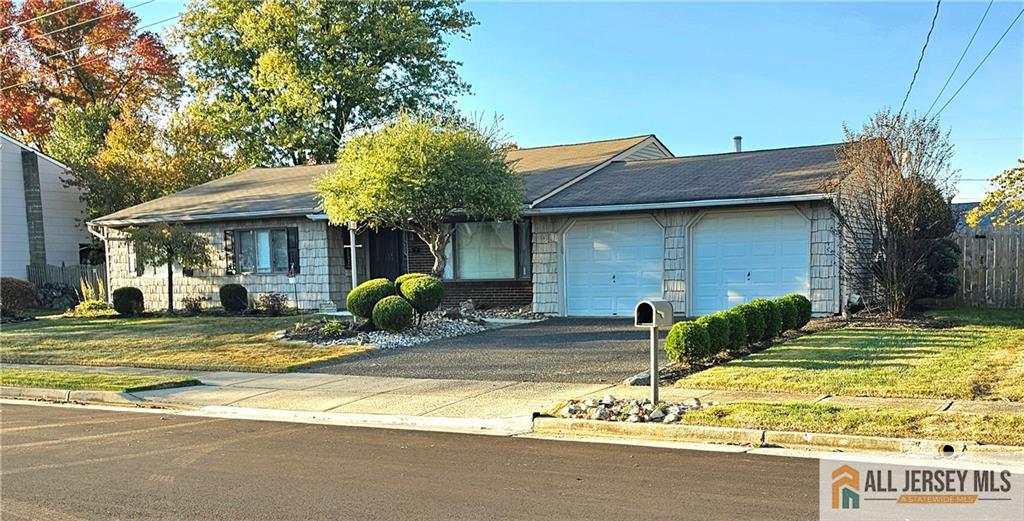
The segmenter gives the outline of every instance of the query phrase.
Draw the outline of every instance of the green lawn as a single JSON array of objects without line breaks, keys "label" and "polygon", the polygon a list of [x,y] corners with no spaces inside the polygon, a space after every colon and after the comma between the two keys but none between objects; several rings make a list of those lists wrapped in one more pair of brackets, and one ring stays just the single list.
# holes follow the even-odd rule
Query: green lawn
[{"label": "green lawn", "polygon": [[74,390],[106,390],[122,392],[129,392],[187,386],[201,384],[198,380],[192,378],[169,376],[149,376],[73,371],[29,370],[2,368],[0,372],[0,385],[15,387],[31,387]]},{"label": "green lawn", "polygon": [[959,309],[933,312],[937,317],[954,321],[960,325],[943,329],[843,328],[808,335],[691,375],[677,382],[679,387],[712,389],[802,392],[859,396],[932,397],[940,398],[1024,400],[1024,311]]},{"label": "green lawn", "polygon": [[1004,414],[989,414],[939,413],[925,409],[880,409],[846,408],[818,404],[788,403],[737,402],[693,411],[685,414],[681,420],[687,424],[789,431],[850,434],[857,435],[930,439],[948,441],[960,440],[991,444],[1024,445],[1024,417]]},{"label": "green lawn", "polygon": [[301,343],[275,340],[273,334],[295,323],[297,317],[221,316],[177,317],[158,316],[141,318],[48,318],[4,326],[0,335],[0,357],[5,363],[68,364],[99,366],[127,366],[203,370],[230,370],[268,372],[283,372],[361,352],[368,348],[360,346],[312,346]]}]

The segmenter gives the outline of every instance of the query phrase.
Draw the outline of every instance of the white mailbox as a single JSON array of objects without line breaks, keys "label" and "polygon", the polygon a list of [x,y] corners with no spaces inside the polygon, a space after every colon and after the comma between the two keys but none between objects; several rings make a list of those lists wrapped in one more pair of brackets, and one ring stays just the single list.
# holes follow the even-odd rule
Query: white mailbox
[{"label": "white mailbox", "polygon": [[665,300],[659,299],[652,299],[639,302],[635,308],[635,326],[638,327],[670,328],[673,324],[673,309],[671,303]]}]

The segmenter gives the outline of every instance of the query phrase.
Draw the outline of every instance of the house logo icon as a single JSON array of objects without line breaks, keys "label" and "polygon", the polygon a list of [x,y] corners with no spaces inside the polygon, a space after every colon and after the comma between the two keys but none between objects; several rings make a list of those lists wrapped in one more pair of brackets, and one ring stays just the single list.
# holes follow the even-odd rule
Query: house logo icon
[{"label": "house logo icon", "polygon": [[855,469],[848,465],[843,465],[832,471],[831,505],[832,509],[859,509],[860,499],[859,486],[860,479],[859,472]]}]

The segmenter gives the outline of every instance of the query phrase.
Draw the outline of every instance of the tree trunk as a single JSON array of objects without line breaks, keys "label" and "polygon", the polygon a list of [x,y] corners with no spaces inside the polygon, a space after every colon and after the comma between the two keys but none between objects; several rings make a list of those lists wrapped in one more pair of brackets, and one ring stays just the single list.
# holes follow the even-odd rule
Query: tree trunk
[{"label": "tree trunk", "polygon": [[434,258],[434,263],[431,271],[431,275],[438,278],[442,278],[446,267],[447,259],[445,252],[448,240],[448,234],[443,232],[436,234],[432,234],[423,232],[418,234],[421,239],[425,242]]}]

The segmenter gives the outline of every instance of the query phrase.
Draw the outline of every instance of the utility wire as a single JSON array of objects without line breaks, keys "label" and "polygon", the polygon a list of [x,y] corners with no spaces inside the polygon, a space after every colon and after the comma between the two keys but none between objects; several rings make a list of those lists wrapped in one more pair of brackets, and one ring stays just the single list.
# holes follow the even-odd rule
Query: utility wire
[{"label": "utility wire", "polygon": [[[95,46],[115,38],[113,36],[94,42],[74,48],[61,51],[45,57],[39,61],[47,61],[58,56],[66,54],[86,48]],[[171,17],[138,27],[136,30],[141,30],[173,20],[182,16],[182,14],[178,14]],[[0,75],[16,68],[14,67],[10,67],[6,69],[0,70]]]},{"label": "utility wire", "polygon": [[935,27],[942,0],[937,0],[933,17],[915,69],[911,81],[904,98],[898,114],[902,114],[912,90],[923,61],[931,36]]},{"label": "utility wire", "polygon": [[[33,36],[29,39],[36,39],[40,38],[61,32],[86,24],[112,16],[117,13],[116,11],[105,14],[67,26],[60,28],[38,35]],[[147,0],[140,3],[124,9],[128,11],[136,8],[154,1],[156,0]]]},{"label": "utility wire", "polygon": [[[81,62],[75,65],[67,67],[54,71],[52,71],[54,74],[67,71],[97,61],[102,58],[107,58],[107,55],[99,55]],[[0,93],[17,87],[23,85],[33,82],[35,80],[25,80],[25,81],[0,88]]]},{"label": "utility wire", "polygon": [[925,114],[926,119],[939,100],[957,71],[974,41],[994,2],[994,0],[990,0],[987,7],[978,23],[976,28],[965,48],[948,77],[944,84],[929,107]]},{"label": "utility wire", "polygon": [[1019,20],[1024,13],[1024,9],[1022,9],[1013,20],[988,52],[959,87],[939,110],[935,114],[931,119],[936,119],[941,113],[956,97],[973,77],[976,73],[992,54],[1001,42]]},{"label": "utility wire", "polygon": [[17,27],[24,24],[42,19],[79,6],[89,2],[95,1],[97,0],[83,0],[79,2],[54,11],[25,20],[0,28],[0,32]]}]

